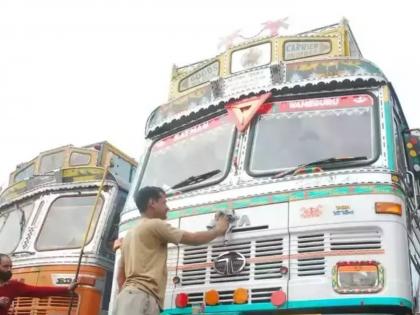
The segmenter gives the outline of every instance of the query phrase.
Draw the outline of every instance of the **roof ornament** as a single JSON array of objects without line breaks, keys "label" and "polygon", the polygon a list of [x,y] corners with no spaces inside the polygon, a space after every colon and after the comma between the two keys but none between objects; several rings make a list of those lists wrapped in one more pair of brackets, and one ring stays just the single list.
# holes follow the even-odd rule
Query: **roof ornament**
[{"label": "roof ornament", "polygon": [[224,48],[227,49],[233,47],[235,39],[239,37],[240,35],[241,30],[240,29],[233,32],[233,33],[225,37],[221,38],[219,43],[218,45],[218,49]]},{"label": "roof ornament", "polygon": [[249,37],[242,34],[243,30],[239,29],[235,31],[231,34],[225,37],[221,38],[218,45],[218,49],[229,49],[244,40],[248,40],[257,39],[261,34],[269,32],[268,36],[275,36],[279,35],[279,29],[281,28],[288,29],[289,25],[286,21],[289,19],[287,17],[272,21],[267,21],[261,24],[262,28],[254,35]]},{"label": "roof ornament", "polygon": [[236,101],[231,102],[225,105],[225,109],[227,110],[228,114],[233,120],[236,126],[238,131],[244,132],[254,117],[258,112],[259,108],[272,96],[271,92],[251,97]]},{"label": "roof ornament", "polygon": [[277,36],[278,34],[279,29],[282,28],[288,29],[289,25],[286,21],[288,18],[289,17],[285,17],[285,18],[273,21],[267,21],[261,24],[264,26],[260,32],[261,34],[264,30],[268,30],[270,32],[270,36]]}]

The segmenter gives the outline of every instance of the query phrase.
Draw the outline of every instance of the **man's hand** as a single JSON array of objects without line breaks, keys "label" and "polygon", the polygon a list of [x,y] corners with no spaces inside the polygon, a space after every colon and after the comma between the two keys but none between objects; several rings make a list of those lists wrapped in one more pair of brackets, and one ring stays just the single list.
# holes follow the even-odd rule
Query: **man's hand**
[{"label": "man's hand", "polygon": [[4,296],[0,297],[0,307],[6,307],[9,303],[10,300],[9,297],[5,297]]},{"label": "man's hand", "polygon": [[222,212],[218,212],[215,216],[215,220],[216,220],[214,229],[216,232],[218,236],[223,236],[229,227],[229,221],[227,215],[226,215]]},{"label": "man's hand", "polygon": [[221,212],[215,215],[215,222],[214,227],[207,231],[193,232],[184,231],[183,235],[181,239],[180,243],[188,245],[202,245],[207,243],[213,240],[219,236],[223,236],[229,227],[229,223],[228,216]]},{"label": "man's hand", "polygon": [[77,281],[73,281],[68,287],[69,292],[73,292],[77,287],[79,283]]}]

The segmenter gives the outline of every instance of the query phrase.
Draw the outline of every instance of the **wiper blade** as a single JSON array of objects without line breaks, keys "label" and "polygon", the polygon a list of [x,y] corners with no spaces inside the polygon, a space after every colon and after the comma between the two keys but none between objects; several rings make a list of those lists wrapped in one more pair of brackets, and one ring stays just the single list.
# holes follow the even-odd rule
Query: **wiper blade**
[{"label": "wiper blade", "polygon": [[221,171],[220,169],[216,169],[209,172],[204,173],[199,175],[191,176],[184,180],[176,184],[171,187],[173,189],[177,189],[185,186],[189,186],[201,182],[210,178],[222,172]]},{"label": "wiper blade", "polygon": [[15,203],[16,210],[18,210],[21,214],[20,224],[21,230],[23,230],[26,224],[26,220],[25,213],[21,207],[16,204]]},{"label": "wiper blade", "polygon": [[355,157],[345,157],[339,158],[335,157],[324,159],[319,160],[307,163],[308,164],[303,164],[289,170],[281,172],[271,177],[274,178],[280,178],[284,177],[288,175],[295,175],[297,171],[313,166],[317,166],[342,162],[350,162],[354,161],[367,160],[367,156],[359,156]]},{"label": "wiper blade", "polygon": [[5,226],[8,219],[9,213],[5,214],[7,213],[5,213],[0,216],[1,217],[5,216],[4,217],[4,220],[1,226],[0,227],[0,232],[2,231]]}]

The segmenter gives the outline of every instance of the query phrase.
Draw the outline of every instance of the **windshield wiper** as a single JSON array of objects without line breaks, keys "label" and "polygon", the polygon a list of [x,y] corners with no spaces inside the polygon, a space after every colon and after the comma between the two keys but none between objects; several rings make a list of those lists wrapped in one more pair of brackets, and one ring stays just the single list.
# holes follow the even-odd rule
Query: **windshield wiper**
[{"label": "windshield wiper", "polygon": [[19,221],[21,233],[22,236],[22,233],[26,225],[26,220],[25,213],[21,207],[16,204],[15,203],[16,210],[18,210],[21,214],[20,223]]},{"label": "windshield wiper", "polygon": [[220,169],[216,169],[209,172],[204,173],[199,175],[191,176],[184,180],[172,186],[171,189],[177,189],[186,186],[188,186],[199,183],[212,177],[222,172],[221,171]]},{"label": "windshield wiper", "polygon": [[3,217],[5,217],[3,222],[1,226],[0,227],[0,234],[1,232],[6,225],[8,218],[8,217],[10,213],[5,213],[0,216],[1,217],[5,216]]},{"label": "windshield wiper", "polygon": [[303,164],[286,171],[281,172],[271,177],[274,178],[280,178],[284,177],[288,175],[295,175],[295,174],[298,170],[305,169],[312,166],[317,166],[342,162],[349,162],[356,161],[367,160],[367,156],[359,156],[355,157],[344,157],[340,158],[334,157],[311,162],[306,164]]}]

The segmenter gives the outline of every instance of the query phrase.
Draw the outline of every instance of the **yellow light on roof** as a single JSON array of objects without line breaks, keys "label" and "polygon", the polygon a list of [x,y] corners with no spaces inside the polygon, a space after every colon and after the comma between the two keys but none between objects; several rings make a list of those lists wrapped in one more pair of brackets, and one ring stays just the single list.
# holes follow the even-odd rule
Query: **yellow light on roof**
[{"label": "yellow light on roof", "polygon": [[22,180],[5,189],[1,194],[0,192],[0,203],[2,203],[6,201],[6,200],[10,200],[16,197],[20,194],[27,190],[28,186],[28,180]]},{"label": "yellow light on roof", "polygon": [[97,180],[101,179],[104,173],[104,169],[103,168],[95,167],[73,167],[75,168],[71,168],[63,169],[62,172],[63,182],[76,182],[93,180]]}]

